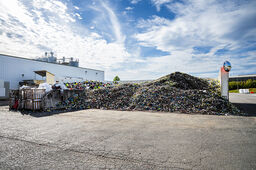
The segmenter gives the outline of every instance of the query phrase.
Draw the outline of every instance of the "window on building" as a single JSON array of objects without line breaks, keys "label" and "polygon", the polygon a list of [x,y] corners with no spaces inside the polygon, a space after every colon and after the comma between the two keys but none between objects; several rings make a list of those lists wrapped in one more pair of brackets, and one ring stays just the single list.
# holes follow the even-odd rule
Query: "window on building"
[{"label": "window on building", "polygon": [[24,74],[20,75],[23,77],[24,77]]}]

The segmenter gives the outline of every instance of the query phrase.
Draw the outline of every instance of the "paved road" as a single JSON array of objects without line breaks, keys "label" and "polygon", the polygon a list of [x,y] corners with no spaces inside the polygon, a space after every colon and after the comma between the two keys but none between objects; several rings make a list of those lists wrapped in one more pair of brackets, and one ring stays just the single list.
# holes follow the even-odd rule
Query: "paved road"
[{"label": "paved road", "polygon": [[238,107],[243,111],[247,113],[251,116],[256,116],[256,94],[244,94],[234,93],[230,93],[229,96],[230,102],[234,104]]},{"label": "paved road", "polygon": [[31,169],[141,169],[241,169],[256,169],[256,117],[192,115],[170,113],[133,112],[121,111],[87,110],[42,117],[35,117],[27,115],[22,115],[16,112],[9,112],[6,107],[0,107],[0,169],[12,169],[16,168]]}]

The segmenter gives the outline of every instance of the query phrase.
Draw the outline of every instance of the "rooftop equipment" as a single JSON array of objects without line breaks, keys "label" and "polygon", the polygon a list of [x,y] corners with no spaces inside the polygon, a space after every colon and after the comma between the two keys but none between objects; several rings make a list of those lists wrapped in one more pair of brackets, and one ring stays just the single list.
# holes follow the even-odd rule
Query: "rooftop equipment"
[{"label": "rooftop equipment", "polygon": [[57,57],[55,57],[53,52],[45,52],[45,55],[42,57],[36,58],[37,61],[42,61],[52,63],[67,65],[77,67],[79,67],[79,61],[77,58],[75,61],[73,57],[68,58],[62,57],[64,58],[57,59]]}]

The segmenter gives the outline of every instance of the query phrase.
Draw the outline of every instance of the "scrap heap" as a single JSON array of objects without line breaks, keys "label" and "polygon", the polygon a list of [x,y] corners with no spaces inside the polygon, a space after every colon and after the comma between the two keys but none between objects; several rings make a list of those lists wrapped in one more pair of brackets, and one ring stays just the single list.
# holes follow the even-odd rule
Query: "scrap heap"
[{"label": "scrap heap", "polygon": [[125,84],[114,86],[109,86],[104,88],[91,90],[85,90],[85,95],[73,101],[79,102],[79,107],[86,108],[108,109],[121,110],[137,110],[142,111],[147,110],[152,111],[175,112],[209,114],[216,114],[221,115],[226,114],[241,115],[240,111],[226,99],[220,97],[217,84],[207,82],[207,80],[201,79],[187,74],[176,72],[153,81],[140,84]]},{"label": "scrap heap", "polygon": [[117,86],[113,86],[106,88],[97,90],[87,91],[87,95],[86,93],[87,99],[87,104],[88,104],[90,108],[105,109],[125,110],[130,110],[129,107],[130,107],[131,99],[134,94],[136,91],[140,86],[135,84],[124,84]]},{"label": "scrap heap", "polygon": [[106,83],[95,81],[84,81],[82,82],[66,83],[65,84],[66,87],[71,90],[74,89],[84,90],[85,89],[98,89],[112,85],[110,83]]}]

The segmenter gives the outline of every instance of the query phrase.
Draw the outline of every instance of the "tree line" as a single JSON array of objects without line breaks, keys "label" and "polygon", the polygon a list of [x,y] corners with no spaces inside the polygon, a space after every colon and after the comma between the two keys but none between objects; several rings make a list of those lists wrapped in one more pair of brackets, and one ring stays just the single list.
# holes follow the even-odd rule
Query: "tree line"
[{"label": "tree line", "polygon": [[256,80],[249,79],[245,81],[233,81],[229,82],[229,90],[240,89],[252,88],[256,88]]}]

